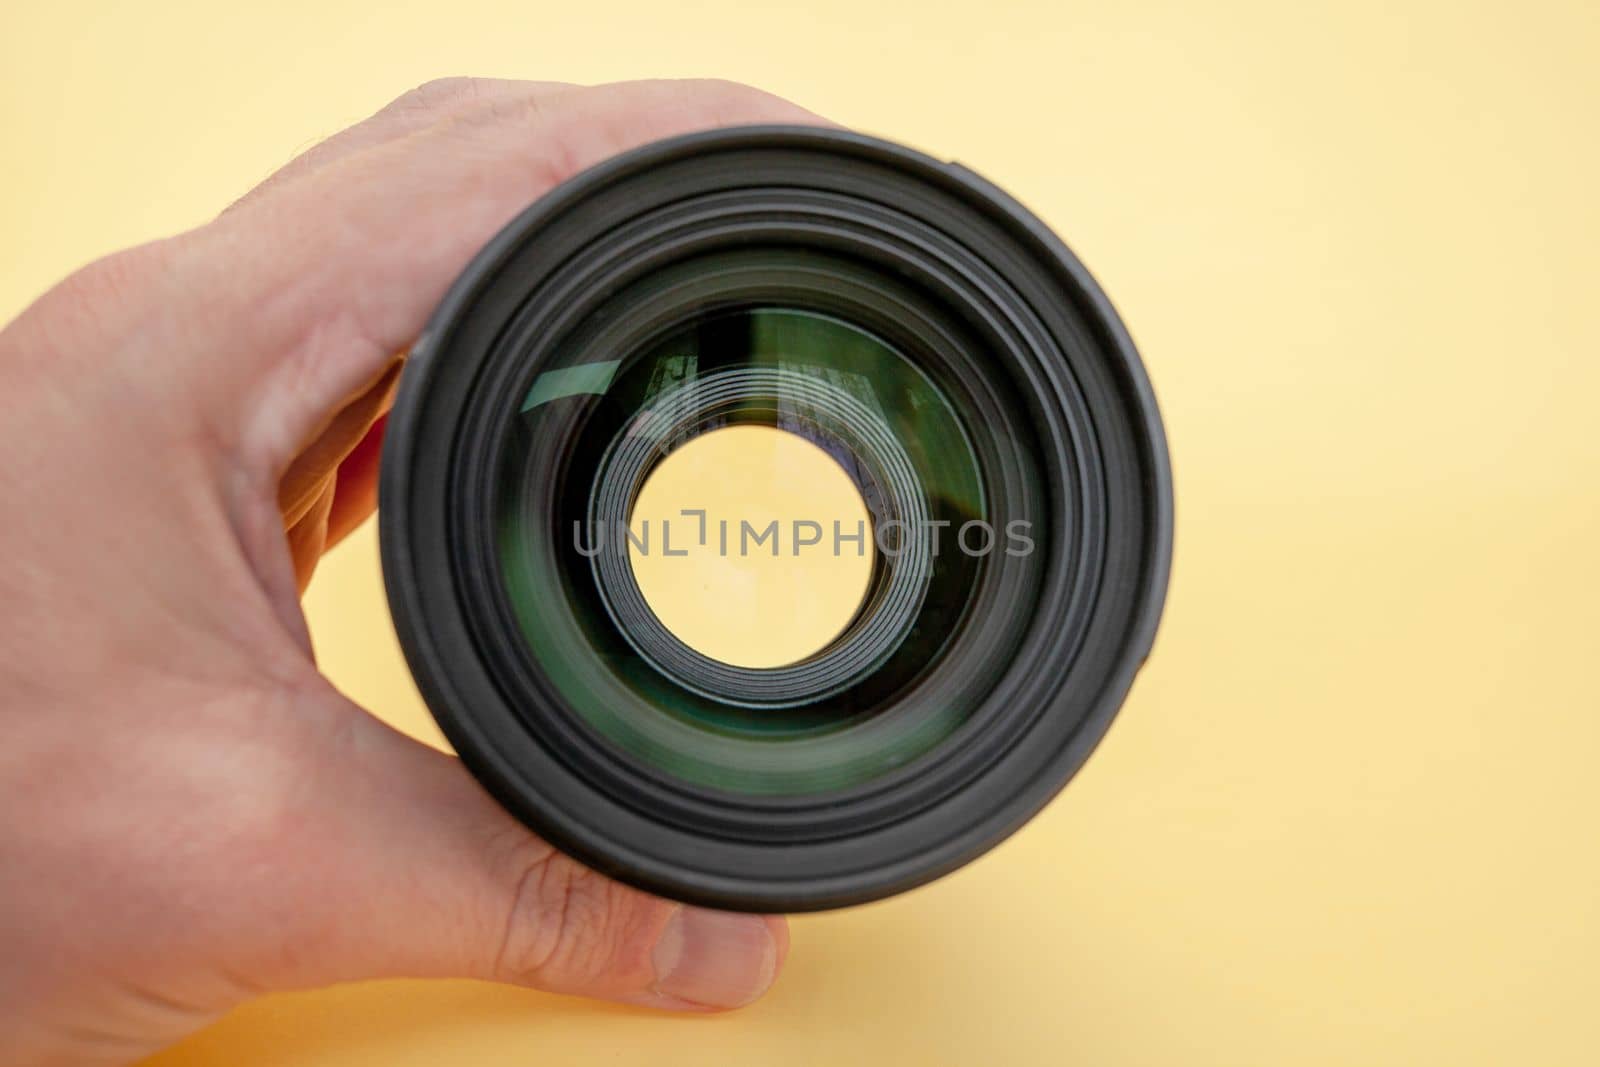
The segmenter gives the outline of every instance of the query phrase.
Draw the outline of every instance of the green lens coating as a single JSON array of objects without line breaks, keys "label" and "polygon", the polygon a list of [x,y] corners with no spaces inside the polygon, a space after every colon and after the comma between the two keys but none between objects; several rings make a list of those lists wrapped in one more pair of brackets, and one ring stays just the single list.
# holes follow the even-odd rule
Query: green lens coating
[{"label": "green lens coating", "polygon": [[[989,516],[983,478],[966,428],[948,396],[908,358],[865,330],[838,318],[802,309],[760,307],[707,314],[629,353],[575,351],[533,380],[513,425],[497,497],[498,548],[506,589],[528,650],[576,714],[612,744],[666,774],[715,789],[766,795],[807,794],[857,786],[913,760],[949,736],[971,710],[958,700],[936,707],[899,707],[895,699],[953,634],[984,559],[955,551],[952,531]],[[650,612],[630,574],[624,532],[633,499],[657,462],[700,434],[733,425],[767,425],[802,435],[836,458],[863,494],[880,552],[863,608],[839,637],[811,657],[781,668],[743,668],[715,661],[683,643]]]}]

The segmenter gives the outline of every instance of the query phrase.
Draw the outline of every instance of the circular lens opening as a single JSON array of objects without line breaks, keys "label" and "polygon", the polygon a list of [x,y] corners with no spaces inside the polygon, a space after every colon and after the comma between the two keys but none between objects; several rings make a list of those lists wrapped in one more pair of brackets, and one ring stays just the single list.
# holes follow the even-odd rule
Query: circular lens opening
[{"label": "circular lens opening", "polygon": [[793,665],[824,649],[845,631],[861,608],[871,582],[875,552],[868,534],[871,519],[858,487],[833,456],[802,436],[760,424],[727,426],[695,437],[665,457],[648,475],[631,509],[627,547],[631,573],[648,608],[674,636],[697,652],[721,662],[747,668],[772,668]]}]

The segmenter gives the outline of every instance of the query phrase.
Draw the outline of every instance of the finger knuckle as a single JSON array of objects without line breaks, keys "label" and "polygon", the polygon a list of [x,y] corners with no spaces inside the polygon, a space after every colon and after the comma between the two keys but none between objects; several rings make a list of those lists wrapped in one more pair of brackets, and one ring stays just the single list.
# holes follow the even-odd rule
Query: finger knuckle
[{"label": "finger knuckle", "polygon": [[497,970],[503,980],[555,990],[597,990],[613,984],[624,984],[645,973],[656,923],[650,901],[558,853],[549,850],[523,870],[513,893]]},{"label": "finger knuckle", "polygon": [[486,80],[465,76],[448,76],[429,80],[420,84],[397,98],[389,107],[400,110],[447,111],[460,104],[478,98]]},{"label": "finger knuckle", "polygon": [[681,89],[685,94],[702,102],[707,107],[716,112],[764,111],[783,104],[782,100],[771,93],[749,84],[729,79],[710,78],[689,80],[681,83]]},{"label": "finger knuckle", "polygon": [[686,90],[708,94],[732,97],[767,96],[765,92],[747,83],[727,78],[710,77],[712,78],[686,79],[682,84]]},{"label": "finger knuckle", "polygon": [[752,124],[808,124],[817,121],[816,116],[780,96],[747,84],[724,80],[694,82],[688,91],[691,104],[706,124],[719,127]]}]

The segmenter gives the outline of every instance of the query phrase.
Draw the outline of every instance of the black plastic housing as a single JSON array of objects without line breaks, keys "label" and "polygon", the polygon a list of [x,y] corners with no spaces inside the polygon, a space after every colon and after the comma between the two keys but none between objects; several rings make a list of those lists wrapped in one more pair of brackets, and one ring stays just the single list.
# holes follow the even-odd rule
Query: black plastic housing
[{"label": "black plastic housing", "polygon": [[[380,515],[384,575],[398,636],[423,697],[465,764],[505,807],[554,844],[604,873],[666,896],[709,906],[764,912],[816,910],[858,903],[912,888],[970,861],[1016,830],[1064,786],[1106,731],[1151,647],[1166,593],[1173,537],[1172,483],[1163,429],[1142,363],[1110,303],[1078,260],[1035,216],[970,171],[867,136],[831,129],[750,126],[696,134],[640,148],[580,174],[535,202],[485,247],[447,294],[411,353],[390,418],[381,466]],[[1015,630],[1015,647],[976,711],[937,749],[857,789],[811,796],[750,796],[685,785],[614,749],[574,715],[513,634],[489,550],[498,417],[566,335],[581,328],[603,301],[637,280],[707,253],[776,245],[854,262],[883,285],[849,297],[852,312],[886,334],[925,335],[955,351],[950,367],[1036,442],[1049,546],[1028,599],[1009,612],[1004,587],[983,587],[987,612]],[[929,671],[956,680],[995,652],[979,630]]]}]

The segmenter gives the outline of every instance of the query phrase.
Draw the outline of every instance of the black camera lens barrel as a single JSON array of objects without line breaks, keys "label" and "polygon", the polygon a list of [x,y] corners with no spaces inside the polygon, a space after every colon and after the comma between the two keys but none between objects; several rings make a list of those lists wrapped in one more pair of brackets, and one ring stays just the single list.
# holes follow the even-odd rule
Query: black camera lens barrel
[{"label": "black camera lens barrel", "polygon": [[[412,351],[389,421],[379,484],[383,568],[397,632],[422,696],[466,765],[507,809],[557,846],[612,877],[688,902],[751,911],[815,910],[866,901],[918,886],[971,860],[1023,825],[1076,772],[1107,728],[1150,649],[1165,596],[1173,536],[1172,484],[1164,434],[1150,385],[1125,328],[1085,268],[1035,216],[970,171],[870,137],[829,128],[746,127],[695,134],[640,148],[582,173],[533,203],[482,250],[447,294]],[[732,668],[675,643],[631,587],[624,554],[593,558],[570,551],[570,521],[623,517],[651,464],[694,434],[749,421],[806,435],[851,469],[874,517],[927,514],[953,524],[937,557],[916,529],[909,554],[879,561],[864,609],[828,649],[785,669]],[[1031,552],[952,552],[954,528],[977,520],[998,529],[1024,521]]]}]

